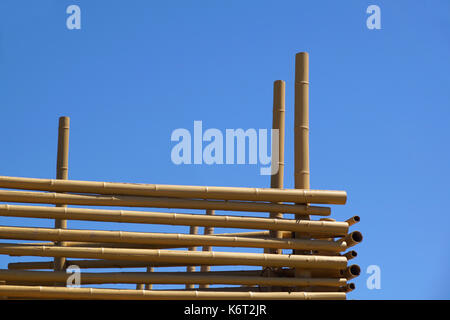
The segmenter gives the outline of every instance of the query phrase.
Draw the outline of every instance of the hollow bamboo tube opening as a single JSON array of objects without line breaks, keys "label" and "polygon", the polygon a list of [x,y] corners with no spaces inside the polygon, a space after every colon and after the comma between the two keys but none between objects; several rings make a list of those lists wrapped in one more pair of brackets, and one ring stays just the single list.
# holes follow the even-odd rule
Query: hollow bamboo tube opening
[{"label": "hollow bamboo tube opening", "polygon": [[[60,117],[59,121],[58,136],[57,160],[56,177],[59,180],[68,180],[68,166],[69,144],[70,117]],[[54,267],[55,271],[62,270],[64,266],[65,262],[65,257],[56,257],[54,260]],[[55,229],[67,229],[67,220],[59,219],[55,219]],[[57,204],[56,207],[68,207],[64,204]],[[64,246],[64,242],[57,242],[56,245]]]},{"label": "hollow bamboo tube opening", "polygon": [[349,266],[345,269],[341,271],[341,275],[349,280],[354,278],[360,275],[361,271],[360,267],[358,265],[354,264]]},{"label": "hollow bamboo tube opening", "polygon": [[348,249],[349,248],[358,244],[363,241],[363,236],[361,232],[357,231],[353,231],[344,237],[338,240],[339,243],[344,243],[345,241],[345,245]]},{"label": "hollow bamboo tube opening", "polygon": [[355,283],[348,283],[343,287],[342,286],[341,291],[344,292],[348,293],[349,292],[353,291],[356,287]]},{"label": "hollow bamboo tube opening", "polygon": [[350,218],[345,221],[346,222],[347,222],[349,226],[351,226],[359,222],[360,222],[360,217],[358,216],[354,216]]},{"label": "hollow bamboo tube opening", "polygon": [[357,252],[353,250],[349,251],[342,255],[344,256],[348,259],[346,260],[350,260],[353,259],[357,257]]}]

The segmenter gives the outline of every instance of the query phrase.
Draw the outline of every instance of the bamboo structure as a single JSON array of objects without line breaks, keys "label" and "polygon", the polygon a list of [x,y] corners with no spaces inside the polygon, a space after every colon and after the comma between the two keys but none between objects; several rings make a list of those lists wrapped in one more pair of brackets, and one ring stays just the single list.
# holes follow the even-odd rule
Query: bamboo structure
[{"label": "bamboo structure", "polygon": [[[0,238],[17,242],[0,243],[0,254],[15,257],[48,257],[47,261],[10,261],[7,269],[0,270],[0,297],[11,299],[27,299],[192,300],[333,299],[345,299],[355,286],[350,280],[361,274],[359,265],[348,263],[358,255],[352,248],[364,239],[360,231],[349,230],[361,220],[357,215],[342,222],[330,218],[332,205],[344,205],[348,199],[345,190],[310,190],[309,145],[309,67],[308,54],[303,52],[296,55],[295,71],[294,168],[294,189],[284,189],[285,113],[286,81],[278,80],[273,83],[272,130],[272,155],[270,188],[175,185],[68,180],[69,128],[69,117],[59,118],[57,165],[57,179],[0,176],[0,202],[0,216],[55,220],[55,228],[0,225]],[[166,232],[150,231],[99,230],[93,227],[86,229],[67,229],[68,220],[103,223],[142,224],[158,228],[163,224]],[[81,271],[80,280],[83,287],[66,287],[70,274],[64,270],[76,265]],[[180,213],[151,211],[151,208],[185,209],[194,211]],[[189,226],[189,233],[169,232],[173,227]],[[86,286],[107,284],[114,288],[95,288]],[[237,229],[220,233],[214,232],[215,228]],[[91,272],[86,269],[106,269],[110,271]],[[142,272],[126,271],[134,268],[143,268]],[[118,289],[116,285],[126,285],[131,289]],[[89,208],[93,207],[120,207],[108,209]],[[242,268],[228,271],[229,266]],[[294,214],[294,218],[287,218],[285,214]],[[205,228],[202,235],[199,231],[199,226]],[[294,250],[288,255],[284,250]]]}]

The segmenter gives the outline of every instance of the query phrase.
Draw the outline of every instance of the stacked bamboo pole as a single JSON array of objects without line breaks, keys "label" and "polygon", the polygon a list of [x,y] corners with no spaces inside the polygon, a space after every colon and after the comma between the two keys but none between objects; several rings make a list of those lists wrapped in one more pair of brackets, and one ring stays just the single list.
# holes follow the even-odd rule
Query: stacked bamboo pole
[{"label": "stacked bamboo pole", "polygon": [[[273,139],[272,154],[278,153],[278,159],[272,158],[272,172],[270,188],[166,185],[68,180],[68,157],[69,117],[60,118],[58,138],[57,179],[41,179],[0,176],[0,188],[17,190],[0,190],[0,201],[8,203],[0,205],[0,217],[55,219],[55,228],[0,226],[0,239],[16,240],[16,243],[0,243],[0,254],[12,256],[47,257],[54,260],[42,261],[10,262],[7,270],[0,270],[0,296],[11,298],[88,299],[326,299],[346,299],[346,294],[356,287],[349,281],[360,274],[361,270],[357,265],[347,263],[358,255],[351,248],[362,241],[362,233],[349,229],[361,219],[355,216],[345,221],[336,221],[330,218],[314,219],[315,216],[330,216],[331,208],[323,205],[341,205],[346,203],[346,191],[310,190],[309,166],[308,53],[299,53],[296,57],[295,86],[295,189],[283,189],[285,124],[285,81],[278,80],[273,83],[273,119],[272,128],[278,130],[278,139]],[[67,229],[67,220],[128,223],[174,226],[189,226],[189,234],[171,233]],[[81,284],[85,286],[103,284],[135,284],[136,289],[92,288],[62,288],[69,275],[64,271],[70,264],[81,268]],[[86,208],[91,206],[189,209],[200,213],[178,213]],[[270,213],[268,217],[251,217],[243,215],[230,215],[227,211]],[[245,266],[258,268],[253,270],[220,270],[225,266]],[[242,231],[216,234],[214,228],[248,229]],[[143,272],[116,272],[115,269],[125,269],[144,268]],[[157,270],[172,267],[185,268],[186,272]],[[112,272],[86,272],[86,269],[110,269]],[[284,218],[285,213],[295,214],[295,219]],[[283,254],[284,249],[293,250],[293,254]],[[198,227],[204,227],[204,234],[199,234]],[[168,286],[183,285],[183,290]],[[84,206],[81,208],[67,207],[67,205]],[[153,285],[164,286],[162,290]],[[239,252],[228,249],[238,248]]]}]

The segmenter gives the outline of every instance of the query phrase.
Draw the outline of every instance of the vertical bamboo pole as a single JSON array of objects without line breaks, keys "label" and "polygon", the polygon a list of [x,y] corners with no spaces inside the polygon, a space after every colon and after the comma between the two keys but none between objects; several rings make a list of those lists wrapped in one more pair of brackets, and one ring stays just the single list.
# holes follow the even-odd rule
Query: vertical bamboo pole
[{"label": "vertical bamboo pole", "polygon": [[[145,285],[145,289],[148,290],[152,290],[152,284],[150,283],[146,284]],[[153,272],[154,270],[154,268],[149,266],[148,268],[147,266],[147,272]]]},{"label": "vertical bamboo pole", "polygon": [[[273,140],[272,147],[272,155],[275,148],[278,148],[278,155],[277,163],[274,163],[274,159],[272,157],[272,167],[277,170],[275,174],[271,175],[271,188],[283,188],[284,172],[284,151],[285,129],[285,82],[282,80],[278,80],[274,82],[273,95],[273,119],[272,128],[278,130],[278,141]],[[281,238],[281,231],[270,230],[270,236],[273,238]],[[282,219],[284,214],[272,212],[270,214],[270,218]],[[268,253],[278,254],[282,253],[282,249],[270,249]],[[272,170],[273,173],[276,170]]]},{"label": "vertical bamboo pole", "polygon": [[[136,285],[136,289],[139,290],[151,290],[152,288],[152,284],[145,284],[139,283]],[[147,268],[147,272],[153,272],[153,267],[148,266]]]},{"label": "vertical bamboo pole", "polygon": [[[273,87],[273,116],[272,129],[278,129],[278,140],[272,139],[272,171],[277,173],[271,175],[271,188],[283,188],[284,172],[284,151],[285,129],[285,82],[282,80],[275,80]],[[263,253],[282,254],[282,249],[271,249],[265,248]],[[275,238],[281,238],[281,232],[276,230],[269,230],[270,237]],[[270,218],[282,219],[284,214],[271,211]],[[272,270],[263,267],[264,273],[268,276],[272,276]],[[278,149],[278,159],[273,159],[274,150]],[[279,287],[269,287],[268,291],[277,291]]]},{"label": "vertical bamboo pole", "polygon": [[[208,227],[204,227],[204,234],[207,235],[212,235],[214,232],[214,227],[206,226]],[[202,265],[200,271],[203,272],[209,272],[210,270],[210,266],[208,265]],[[207,251],[207,252],[211,251],[212,247],[210,246],[203,246],[203,251]],[[212,210],[206,210],[206,214],[209,215],[214,215],[216,211]],[[202,284],[198,287],[203,288],[209,288],[209,284]]]},{"label": "vertical bamboo pole", "polygon": [[[295,61],[295,118],[294,125],[295,143],[294,147],[295,163],[295,189],[310,189],[310,176],[309,153],[309,58],[307,52],[301,52],[296,54]],[[307,272],[297,269],[295,271],[296,276],[303,277],[307,277],[311,275]],[[309,215],[296,214],[296,219],[301,220],[310,220]],[[308,254],[308,252],[295,250],[293,254]],[[306,238],[296,231],[295,238]]]},{"label": "vertical bamboo pole", "polygon": [[[57,169],[56,175],[57,179],[68,180],[68,166],[69,144],[70,117],[60,117],[59,120],[58,140],[57,161]],[[54,270],[59,271],[64,269],[65,261],[65,257],[56,257],[54,260]],[[55,219],[55,229],[67,229],[67,220]],[[56,242],[55,244],[60,246],[64,246],[64,242]],[[56,207],[66,207],[66,205],[56,205]]]},{"label": "vertical bamboo pole", "polygon": [[[198,226],[190,226],[190,234],[197,234],[198,232]],[[187,266],[187,272],[195,272],[195,266]],[[186,289],[190,289],[194,288],[194,284],[186,284]],[[191,251],[196,251],[197,248],[195,247],[189,247],[188,250]]]}]

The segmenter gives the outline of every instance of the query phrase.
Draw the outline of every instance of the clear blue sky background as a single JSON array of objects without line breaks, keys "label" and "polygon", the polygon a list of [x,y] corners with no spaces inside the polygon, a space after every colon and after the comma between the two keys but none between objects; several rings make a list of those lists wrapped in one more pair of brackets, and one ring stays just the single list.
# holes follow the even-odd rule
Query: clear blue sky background
[{"label": "clear blue sky background", "polygon": [[[98,1],[59,0],[23,1],[1,0],[0,5],[0,175],[52,178],[55,174],[58,116],[71,117],[70,158],[70,179],[177,184],[267,187],[271,178],[259,175],[259,165],[175,165],[170,161],[171,133],[176,128],[193,129],[193,120],[202,120],[204,128],[270,128],[272,119],[272,82],[278,79],[286,80],[286,156],[285,187],[293,187],[293,93],[294,57],[297,52],[308,51],[310,55],[310,128],[311,188],[316,189],[335,189],[348,191],[348,205],[333,207],[332,217],[342,221],[356,214],[361,216],[361,223],[352,228],[364,233],[364,242],[355,248],[360,255],[354,261],[362,267],[362,275],[355,280],[358,289],[349,295],[349,299],[450,299],[449,195],[450,81],[450,5],[448,1],[166,1]],[[94,223],[69,221],[69,228],[93,228],[132,230],[187,231],[187,226],[178,228]],[[82,30],[66,29],[66,7],[72,4],[81,6]],[[382,30],[368,30],[366,8],[372,4],[380,5]],[[381,269],[381,290],[369,290],[366,286],[368,265],[379,265]],[[51,220],[0,218],[1,225],[54,226]],[[0,267],[5,268],[8,261],[25,261],[38,258],[12,258],[0,256]]]}]

